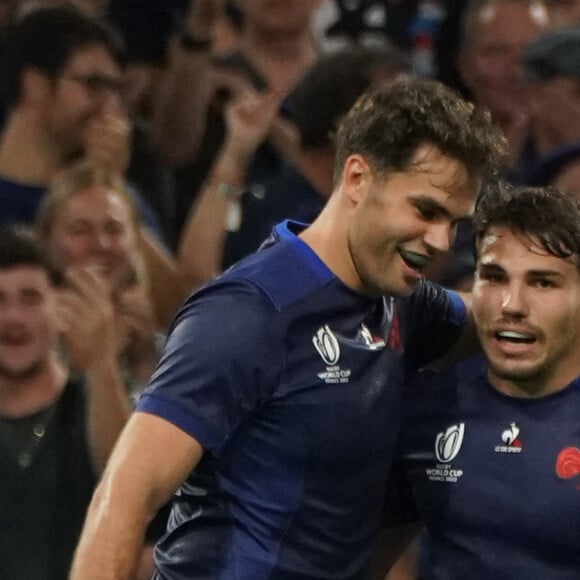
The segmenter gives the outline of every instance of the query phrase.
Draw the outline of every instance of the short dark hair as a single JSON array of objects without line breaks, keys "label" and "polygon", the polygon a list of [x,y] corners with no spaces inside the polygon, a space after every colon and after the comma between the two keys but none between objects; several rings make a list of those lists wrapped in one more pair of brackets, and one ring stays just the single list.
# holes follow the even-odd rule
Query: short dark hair
[{"label": "short dark hair", "polygon": [[81,50],[96,45],[104,46],[111,54],[112,58],[122,67],[124,66],[124,47],[121,39],[113,29],[98,20],[83,13],[78,9],[67,7],[54,7],[34,10],[6,28],[2,38],[2,70],[3,78],[2,87],[5,103],[10,110],[17,103],[21,95],[21,79],[23,71],[27,69],[35,69],[51,78],[56,78],[64,69],[72,57]]},{"label": "short dark hair", "polygon": [[340,120],[349,110],[360,96],[374,84],[378,74],[395,76],[411,70],[410,59],[400,50],[390,45],[378,48],[364,47],[354,47],[323,56],[311,68],[287,98],[289,117],[298,130],[300,137],[300,144],[303,149],[317,149],[332,145],[332,137]]},{"label": "short dark hair", "polygon": [[517,187],[506,185],[499,185],[488,190],[479,199],[473,218],[476,249],[491,227],[500,226],[521,233],[536,240],[540,248],[553,256],[564,259],[575,257],[577,264],[580,268],[580,200],[572,194],[561,191],[552,187]]},{"label": "short dark hair", "polygon": [[47,255],[38,241],[32,229],[26,226],[15,224],[10,224],[0,227],[0,271],[15,268],[21,266],[28,266],[37,267],[45,271],[53,284],[59,283],[61,279],[61,275],[53,266],[49,260]]},{"label": "short dark hair", "polygon": [[464,100],[459,94],[437,81],[428,79],[405,77],[380,86],[362,96],[341,123],[335,139],[336,149],[335,182],[339,181],[346,159],[353,154],[362,154],[374,170],[382,176],[392,171],[403,171],[409,168],[419,147],[430,144],[465,166],[470,178],[488,178],[496,174],[506,153],[506,141],[500,131],[492,123],[489,113]]}]

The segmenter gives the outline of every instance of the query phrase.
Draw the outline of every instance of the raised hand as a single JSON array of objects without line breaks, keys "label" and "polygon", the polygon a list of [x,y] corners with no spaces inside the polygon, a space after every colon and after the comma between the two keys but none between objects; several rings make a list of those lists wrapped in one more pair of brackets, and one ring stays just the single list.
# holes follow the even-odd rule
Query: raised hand
[{"label": "raised hand", "polygon": [[59,293],[58,304],[62,333],[67,349],[71,366],[78,372],[89,373],[101,365],[116,363],[121,342],[119,336],[114,306],[109,285],[94,269],[87,268],[67,270],[65,287]]},{"label": "raised hand", "polygon": [[273,92],[266,92],[260,93],[254,90],[246,90],[243,95],[228,106],[226,110],[226,117],[227,135],[224,150],[230,155],[241,163],[247,164],[251,159],[257,149],[267,137],[271,129],[279,108],[281,96]]},{"label": "raised hand", "polygon": [[157,360],[156,337],[156,321],[151,302],[145,292],[138,285],[134,286],[125,290],[117,299],[117,307],[126,340],[125,347],[126,359],[131,368],[132,373],[136,379],[147,380],[154,369]]},{"label": "raised hand", "polygon": [[93,121],[88,132],[85,147],[85,152],[88,157],[107,168],[122,175],[126,172],[129,165],[131,154],[131,135],[132,131],[131,124],[125,111],[118,104],[112,103],[103,109],[102,114]]}]

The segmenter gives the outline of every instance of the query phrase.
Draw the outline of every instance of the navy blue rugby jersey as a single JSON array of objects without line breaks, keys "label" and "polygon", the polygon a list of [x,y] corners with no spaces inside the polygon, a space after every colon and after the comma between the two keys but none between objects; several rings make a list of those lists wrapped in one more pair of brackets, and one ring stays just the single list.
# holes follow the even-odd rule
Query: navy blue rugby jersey
[{"label": "navy blue rugby jersey", "polygon": [[393,472],[393,484],[385,513],[387,523],[412,521],[420,517],[426,525],[426,552],[420,576],[421,580],[579,580],[580,573],[580,378],[560,392],[538,399],[523,399],[506,396],[492,387],[486,379],[487,363],[481,355],[459,365],[443,375],[424,375],[406,389],[402,430]]},{"label": "navy blue rugby jersey", "polygon": [[457,336],[466,312],[460,299],[426,282],[409,299],[370,299],[351,290],[336,278],[305,243],[292,232],[303,226],[286,222],[276,227],[271,240],[257,253],[244,260],[188,300],[176,318],[159,365],[137,409],[160,416],[194,437],[205,449],[202,460],[175,495],[167,532],[155,549],[159,579],[309,580],[327,578],[354,580],[365,578],[369,547],[380,522],[387,477],[399,428],[402,379],[406,352],[415,353],[411,365],[437,355]]}]

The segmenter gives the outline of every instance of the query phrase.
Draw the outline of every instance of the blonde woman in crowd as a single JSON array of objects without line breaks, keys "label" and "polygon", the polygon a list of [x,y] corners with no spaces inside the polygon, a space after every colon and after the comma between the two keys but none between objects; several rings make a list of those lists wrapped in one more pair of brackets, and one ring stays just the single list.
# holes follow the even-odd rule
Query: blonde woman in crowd
[{"label": "blonde woman in crowd", "polygon": [[[64,272],[72,270],[91,270],[107,283],[116,316],[119,356],[132,389],[147,380],[157,361],[157,338],[165,323],[155,315],[160,309],[155,304],[152,278],[162,278],[171,297],[171,276],[165,275],[173,266],[168,259],[162,275],[154,266],[164,261],[160,259],[161,252],[147,233],[143,232],[135,211],[132,199],[126,188],[124,180],[115,173],[92,162],[85,161],[62,172],[53,183],[46,196],[39,212],[37,222],[38,233],[55,265]],[[83,316],[83,311],[78,311],[77,316]],[[174,285],[179,283],[175,274]]]}]

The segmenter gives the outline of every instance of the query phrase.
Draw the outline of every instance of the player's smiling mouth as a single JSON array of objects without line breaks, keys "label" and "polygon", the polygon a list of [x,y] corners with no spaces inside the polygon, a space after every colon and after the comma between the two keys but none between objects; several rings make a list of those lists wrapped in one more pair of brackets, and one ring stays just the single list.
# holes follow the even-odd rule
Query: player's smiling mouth
[{"label": "player's smiling mouth", "polygon": [[421,272],[425,269],[430,261],[428,257],[423,254],[418,253],[407,250],[400,248],[399,253],[406,265],[412,269]]}]

